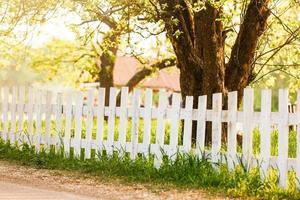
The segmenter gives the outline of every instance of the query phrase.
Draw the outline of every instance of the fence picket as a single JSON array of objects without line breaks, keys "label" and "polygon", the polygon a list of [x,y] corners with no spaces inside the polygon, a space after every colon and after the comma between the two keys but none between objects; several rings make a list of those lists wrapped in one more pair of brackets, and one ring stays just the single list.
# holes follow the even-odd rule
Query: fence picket
[{"label": "fence picket", "polygon": [[165,114],[167,106],[167,94],[165,90],[161,89],[159,92],[159,101],[157,117],[156,137],[156,145],[154,154],[155,152],[154,166],[157,168],[159,168],[161,164],[162,160],[162,153],[164,142],[165,124]]},{"label": "fence picket", "polygon": [[109,105],[108,120],[108,124],[107,141],[106,150],[108,155],[112,155],[113,154],[114,144],[115,123],[115,115],[116,109],[115,111],[116,105],[117,89],[112,87],[110,88]]},{"label": "fence picket", "polygon": [[144,115],[144,131],[142,147],[142,151],[144,155],[144,156],[148,157],[150,151],[149,146],[150,148],[151,136],[151,130],[152,112],[152,99],[153,93],[151,89],[146,89],[145,96]]},{"label": "fence picket", "polygon": [[123,156],[126,150],[126,142],[127,126],[127,122],[128,120],[127,115],[128,95],[128,89],[127,87],[123,87],[121,90],[121,98],[120,111],[120,115],[119,132],[119,140],[118,138],[119,143],[120,147],[119,145],[120,156]]},{"label": "fence picket", "polygon": [[222,126],[221,122],[222,104],[222,94],[220,93],[215,93],[217,94],[213,94],[213,97],[212,102],[213,100],[212,108],[213,112],[212,127],[212,147],[211,152],[212,162],[214,163],[218,162],[220,157],[221,143]]},{"label": "fence picket", "polygon": [[296,172],[297,182],[297,186],[300,190],[300,106],[299,108],[300,104],[300,90],[298,90],[297,93],[297,142],[296,140],[297,147],[296,160],[297,158],[296,163]]},{"label": "fence picket", "polygon": [[51,108],[52,92],[48,91],[46,93],[46,100],[45,117],[45,142],[44,147],[45,145],[45,149],[48,153],[50,151],[51,139],[50,128],[51,130]]},{"label": "fence picket", "polygon": [[8,107],[9,92],[9,88],[5,86],[4,88],[3,86],[3,98],[2,96],[3,100],[2,108],[3,116],[3,124],[4,122],[3,128],[3,132],[2,137],[5,142],[8,140],[8,126],[9,124],[8,119],[9,105]]},{"label": "fence picket", "polygon": [[81,152],[81,148],[82,124],[82,120],[83,102],[83,96],[81,92],[77,92],[76,94],[75,113],[75,125],[74,142],[74,155],[75,157],[79,157]]},{"label": "fence picket", "polygon": [[231,170],[232,169],[235,167],[236,161],[237,141],[237,130],[236,126],[237,116],[237,92],[229,92],[228,95],[228,109],[229,113],[228,132],[228,141],[227,145],[228,159],[228,166]]},{"label": "fence picket", "polygon": [[261,174],[262,178],[266,178],[269,166],[270,153],[271,149],[271,142],[270,144],[271,136],[271,125],[270,121],[271,111],[271,91],[269,90],[262,90],[261,97],[261,113],[260,134],[260,155],[261,161],[262,173]]},{"label": "fence picket", "polygon": [[34,140],[35,148],[36,152],[39,152],[40,150],[41,139],[42,129],[42,98],[43,94],[41,90],[39,90],[38,89],[37,94],[35,101],[35,105],[36,119],[36,130]]},{"label": "fence picket", "polygon": [[70,93],[65,93],[64,98],[65,96],[65,106],[66,110],[64,111],[65,113],[65,128],[63,142],[64,140],[64,152],[68,157],[70,154],[70,147],[71,133],[71,129],[72,111],[72,107],[73,103],[72,93],[68,92]]},{"label": "fence picket", "polygon": [[191,148],[192,136],[192,122],[193,124],[192,118],[193,102],[193,98],[192,96],[188,96],[186,97],[185,106],[185,110],[187,114],[187,115],[184,120],[183,140],[183,147],[184,153],[189,153]]},{"label": "fence picket", "polygon": [[279,185],[282,187],[286,187],[287,183],[287,169],[288,149],[288,137],[289,133],[288,120],[288,90],[284,89],[280,89],[279,92],[279,108],[280,120],[278,126],[278,159],[279,179]]},{"label": "fence picket", "polygon": [[24,120],[23,122],[24,116],[24,112],[25,94],[25,88],[26,87],[23,86],[19,87],[19,96],[17,109],[18,111],[18,130],[16,136],[16,140],[18,143],[18,145],[21,145],[23,143],[24,139]]},{"label": "fence picket", "polygon": [[63,113],[62,106],[62,93],[57,93],[56,98],[56,107],[55,120],[56,118],[55,125],[55,141],[56,145],[55,149],[57,153],[58,152],[61,150],[62,140],[62,111]]},{"label": "fence picket", "polygon": [[88,92],[87,103],[87,113],[86,130],[86,134],[85,138],[86,142],[85,151],[85,159],[90,159],[91,157],[91,149],[92,135],[93,117],[93,108],[94,96],[94,92],[93,90],[89,90]]},{"label": "fence picket", "polygon": [[139,133],[138,135],[139,129],[139,116],[140,98],[140,90],[136,89],[134,89],[133,94],[133,108],[132,125],[131,142],[132,146],[131,155],[131,159],[136,159],[136,158],[138,151],[138,143]]},{"label": "fence picket", "polygon": [[34,92],[33,88],[30,87],[28,93],[28,112],[27,110],[28,116],[28,132],[25,140],[27,144],[32,145],[34,144],[33,128],[33,124],[34,120],[33,121],[34,107],[35,97],[36,93]]},{"label": "fence picket", "polygon": [[207,99],[207,96],[199,96],[198,99],[197,119],[197,126],[196,145],[196,154],[200,157],[204,156],[205,150],[205,136],[206,118]]},{"label": "fence picket", "polygon": [[10,134],[10,138],[9,136],[11,144],[15,144],[16,140],[16,109],[17,101],[16,103],[18,96],[18,88],[14,86],[13,88],[12,86],[12,97],[10,110],[11,112],[11,123]]},{"label": "fence picket", "polygon": [[104,124],[103,125],[104,117],[105,99],[105,89],[103,88],[99,88],[98,93],[98,99],[97,103],[98,103],[96,110],[97,109],[96,114],[97,120],[96,139],[96,143],[97,149],[96,147],[96,152],[98,156],[102,153],[103,147],[103,142]]},{"label": "fence picket", "polygon": [[168,154],[169,157],[173,160],[177,159],[176,158],[176,154],[178,150],[178,139],[179,132],[178,134],[180,115],[180,109],[181,105],[180,104],[181,98],[179,94],[175,93],[172,96],[172,103],[170,121],[170,148]]},{"label": "fence picket", "polygon": [[245,88],[244,90],[243,109],[243,115],[244,113],[243,120],[243,133],[242,138],[243,136],[242,143],[242,151],[243,161],[247,166],[247,168],[249,168],[251,163],[252,144],[252,140],[253,120],[252,122],[253,114],[253,101],[254,103],[253,95],[254,93],[253,89],[249,88]]}]

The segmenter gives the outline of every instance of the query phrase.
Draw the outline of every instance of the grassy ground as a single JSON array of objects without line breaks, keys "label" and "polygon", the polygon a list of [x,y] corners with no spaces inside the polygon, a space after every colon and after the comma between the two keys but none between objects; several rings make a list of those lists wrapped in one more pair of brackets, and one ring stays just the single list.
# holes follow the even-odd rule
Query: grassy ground
[{"label": "grassy ground", "polygon": [[[238,166],[234,171],[230,171],[223,165],[219,164],[218,167],[214,166],[209,162],[208,158],[200,159],[190,155],[179,155],[176,161],[172,161],[165,159],[161,168],[156,170],[153,166],[153,158],[146,159],[140,156],[133,162],[127,155],[121,158],[116,154],[111,157],[106,156],[105,153],[101,154],[97,154],[96,158],[89,160],[84,160],[72,158],[64,158],[62,153],[55,154],[53,150],[48,153],[44,152],[36,153],[34,149],[26,145],[19,149],[0,141],[0,159],[12,161],[22,164],[40,168],[55,169],[59,169],[77,171],[90,174],[94,176],[105,177],[109,179],[118,178],[127,182],[159,184],[182,188],[200,188],[221,192],[233,197],[255,197],[261,199],[300,199],[300,194],[295,188],[295,184],[290,184],[289,188],[285,190],[277,187],[277,178],[276,174],[271,172],[269,177],[266,181],[261,181],[258,169],[253,169],[248,172]],[[289,178],[293,178],[292,172]]]}]

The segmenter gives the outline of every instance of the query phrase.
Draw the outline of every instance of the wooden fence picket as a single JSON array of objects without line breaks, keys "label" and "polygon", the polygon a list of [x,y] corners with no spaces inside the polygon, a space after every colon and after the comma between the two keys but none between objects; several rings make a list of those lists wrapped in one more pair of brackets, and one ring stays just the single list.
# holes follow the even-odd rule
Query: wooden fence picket
[{"label": "wooden fence picket", "polygon": [[65,93],[64,98],[65,96],[65,106],[63,106],[67,109],[63,112],[65,112],[65,128],[63,142],[64,140],[64,152],[67,157],[70,155],[70,150],[71,144],[70,146],[71,134],[71,127],[72,113],[73,97],[72,93],[68,92],[70,93]]},{"label": "wooden fence picket", "polygon": [[185,120],[184,118],[183,141],[183,149],[184,153],[189,153],[191,149],[192,135],[192,125],[193,121],[192,120],[193,102],[193,97],[191,96],[187,96],[186,99],[185,103],[185,107],[184,109],[186,113]]},{"label": "wooden fence picket", "polygon": [[85,142],[86,140],[85,153],[85,159],[89,159],[91,158],[92,140],[92,136],[93,118],[93,110],[94,96],[94,92],[93,90],[89,90],[88,92],[87,101],[87,108],[86,131]]},{"label": "wooden fence picket", "polygon": [[33,130],[34,120],[33,115],[34,117],[34,107],[36,92],[30,87],[28,91],[28,108],[27,112],[28,120],[28,132],[26,136],[25,141],[27,144],[32,145],[34,144],[34,135]]},{"label": "wooden fence picket", "polygon": [[268,172],[270,156],[272,155],[270,153],[271,149],[271,125],[270,121],[271,113],[271,91],[269,90],[262,90],[261,95],[261,116],[260,122],[261,120],[260,127],[260,157],[261,161],[262,173],[261,174],[262,178],[266,178]]},{"label": "wooden fence picket", "polygon": [[62,140],[62,111],[63,113],[62,106],[62,93],[57,93],[56,98],[56,103],[55,120],[56,118],[55,125],[55,143],[56,141],[55,148],[56,152],[59,152],[61,150]]},{"label": "wooden fence picket", "polygon": [[176,158],[176,154],[178,150],[178,139],[179,134],[178,129],[179,131],[180,110],[181,106],[180,104],[181,98],[179,94],[178,93],[174,93],[172,96],[172,100],[170,122],[170,143],[169,147],[168,156],[173,160],[177,159]]},{"label": "wooden fence picket", "polygon": [[152,99],[153,93],[151,89],[146,89],[145,95],[144,114],[144,124],[142,148],[142,153],[143,151],[144,156],[148,157],[148,156],[150,152],[151,134],[151,130],[152,112]]},{"label": "wooden fence picket", "polygon": [[75,106],[75,131],[73,140],[74,142],[73,146],[74,148],[74,156],[78,158],[80,156],[81,150],[81,146],[82,128],[82,120],[83,102],[83,96],[82,92],[78,92],[76,93]]},{"label": "wooden fence picket", "polygon": [[9,136],[11,144],[15,144],[16,140],[16,109],[18,94],[18,88],[14,86],[13,88],[12,86],[12,92],[10,108],[11,116],[11,121],[10,134],[10,138]]},{"label": "wooden fence picket", "polygon": [[8,140],[8,130],[9,126],[8,117],[9,107],[8,103],[9,97],[9,88],[5,86],[4,88],[3,86],[3,97],[2,95],[3,100],[2,104],[3,120],[3,130],[2,137],[5,142]]},{"label": "wooden fence picket", "polygon": [[219,161],[220,157],[221,144],[222,126],[221,120],[222,106],[222,94],[220,93],[215,93],[217,94],[213,94],[212,103],[213,101],[212,108],[213,113],[212,126],[212,141],[211,158],[213,163],[217,163]]},{"label": "wooden fence picket", "polygon": [[127,87],[123,87],[121,90],[121,99],[120,110],[120,114],[119,133],[119,139],[118,137],[119,144],[118,148],[120,152],[120,156],[123,156],[126,150],[126,141],[127,127],[128,117],[127,119],[128,113],[127,114],[128,98],[128,89]]},{"label": "wooden fence picket", "polygon": [[296,144],[297,144],[296,162],[296,173],[297,181],[296,179],[297,184],[297,188],[299,188],[300,190],[300,107],[299,109],[300,103],[300,90],[298,90],[297,93],[297,104],[298,102],[297,107],[297,137],[296,141],[297,140]]},{"label": "wooden fence picket", "polygon": [[134,89],[133,94],[133,109],[132,124],[131,141],[132,148],[131,151],[131,159],[136,159],[137,153],[138,153],[138,149],[139,127],[139,116],[140,98],[140,90],[136,89]]},{"label": "wooden fence picket", "polygon": [[115,121],[116,107],[117,89],[112,87],[110,89],[109,103],[108,116],[108,127],[106,145],[106,150],[108,155],[112,155],[113,153],[114,145]]},{"label": "wooden fence picket", "polygon": [[105,90],[104,88],[100,88],[98,91],[98,98],[96,110],[96,116],[97,120],[96,125],[97,123],[96,134],[96,154],[98,157],[100,153],[101,155],[104,146],[103,142],[104,130],[104,121],[105,103]]},{"label": "wooden fence picket", "polygon": [[25,94],[25,88],[26,87],[23,86],[19,87],[19,94],[17,110],[18,114],[18,129],[16,136],[16,140],[18,143],[18,145],[22,145],[22,144],[24,140],[24,133],[23,129],[24,125],[24,112]]},{"label": "wooden fence picket", "polygon": [[236,126],[237,116],[237,105],[238,107],[237,98],[237,93],[236,91],[234,92],[229,92],[228,95],[228,110],[229,114],[228,131],[228,141],[227,145],[228,159],[228,167],[231,169],[233,169],[237,163],[236,163],[237,143],[237,130]]},{"label": "wooden fence picket", "polygon": [[285,89],[280,89],[279,92],[279,112],[280,118],[278,126],[278,159],[279,179],[279,185],[282,187],[286,187],[287,183],[287,176],[288,168],[287,170],[288,148],[288,138],[289,134],[288,119],[288,91]]},{"label": "wooden fence picket", "polygon": [[44,146],[46,151],[48,152],[50,151],[51,141],[51,133],[50,135],[51,127],[51,108],[52,92],[48,91],[44,94],[46,94],[46,98],[45,117],[45,141]]},{"label": "wooden fence picket", "polygon": [[196,145],[196,154],[200,157],[204,156],[205,150],[205,136],[206,122],[206,118],[207,100],[207,96],[199,96],[198,99],[197,119],[197,126]]},{"label": "wooden fence picket", "polygon": [[162,152],[164,144],[165,123],[165,117],[167,105],[167,94],[165,90],[161,89],[159,92],[159,104],[157,110],[157,118],[156,137],[156,144],[154,152],[155,156],[154,162],[154,166],[157,168],[159,168],[161,164],[162,160]]},{"label": "wooden fence picket", "polygon": [[43,94],[41,90],[38,90],[37,93],[35,100],[35,106],[34,110],[36,113],[36,130],[34,138],[34,143],[36,152],[39,152],[40,150],[41,139],[42,133],[42,100]]},{"label": "wooden fence picket", "polygon": [[243,108],[243,115],[244,113],[243,120],[243,131],[242,135],[243,139],[242,140],[242,151],[243,161],[245,165],[249,168],[251,163],[252,143],[252,142],[253,120],[252,122],[253,117],[254,105],[253,107],[254,100],[253,96],[254,92],[252,88],[246,88],[244,89]]}]

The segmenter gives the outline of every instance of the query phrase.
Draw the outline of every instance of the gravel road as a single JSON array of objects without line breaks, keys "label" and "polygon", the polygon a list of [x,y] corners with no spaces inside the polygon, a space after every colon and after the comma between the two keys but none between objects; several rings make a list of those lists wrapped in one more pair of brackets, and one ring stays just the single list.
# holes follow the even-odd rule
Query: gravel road
[{"label": "gravel road", "polygon": [[66,171],[39,169],[33,168],[10,163],[6,161],[0,161],[0,199],[12,200],[13,199],[20,200],[30,199],[53,200],[92,200],[96,199],[111,200],[118,200],[145,199],[149,200],[164,199],[184,199],[188,200],[199,199],[227,199],[226,197],[216,196],[201,190],[188,190],[166,189],[156,186],[136,184],[127,184],[117,180],[104,181],[97,178],[79,173]]}]

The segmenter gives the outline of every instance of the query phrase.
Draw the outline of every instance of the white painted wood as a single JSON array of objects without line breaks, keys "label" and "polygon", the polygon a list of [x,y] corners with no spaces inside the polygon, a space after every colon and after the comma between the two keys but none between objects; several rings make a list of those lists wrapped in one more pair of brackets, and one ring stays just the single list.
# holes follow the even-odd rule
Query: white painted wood
[{"label": "white painted wood", "polygon": [[288,136],[289,132],[288,123],[288,90],[284,89],[280,89],[279,92],[279,111],[281,118],[281,120],[278,125],[278,159],[279,179],[279,186],[284,187],[288,186],[287,185],[287,169],[288,149]]},{"label": "white painted wood", "polygon": [[142,147],[142,151],[145,157],[148,157],[150,152],[151,133],[152,111],[152,99],[153,93],[151,89],[146,89],[145,96],[144,115],[144,129]]},{"label": "white painted wood", "polygon": [[76,97],[75,102],[76,100],[75,107],[75,126],[74,143],[74,156],[78,158],[80,156],[81,148],[81,142],[82,124],[82,119],[83,101],[83,97],[82,92],[76,92]]},{"label": "white painted wood", "polygon": [[33,88],[29,88],[28,95],[28,108],[27,112],[28,120],[28,132],[25,140],[27,144],[29,144],[31,147],[34,143],[34,138],[33,125],[34,119],[33,121],[34,107],[35,97],[36,93]]},{"label": "white painted wood", "polygon": [[199,96],[198,98],[198,102],[197,119],[197,126],[196,145],[196,154],[200,156],[198,157],[202,157],[205,151],[205,136],[206,122],[206,118],[207,100],[207,96]]},{"label": "white painted wood", "polygon": [[221,142],[222,126],[221,121],[222,103],[222,94],[220,93],[215,93],[217,94],[213,94],[213,98],[212,101],[213,101],[212,105],[212,109],[214,113],[212,123],[212,145],[211,154],[213,164],[218,162],[220,158]]},{"label": "white painted wood", "polygon": [[185,106],[185,110],[187,113],[187,115],[185,119],[184,120],[183,138],[183,147],[184,153],[189,153],[191,149],[192,135],[192,119],[193,101],[193,97],[191,96],[187,96],[186,99]]},{"label": "white painted wood", "polygon": [[248,87],[244,89],[243,109],[243,115],[244,113],[243,120],[243,133],[242,138],[243,136],[242,147],[243,161],[248,167],[249,169],[250,165],[250,160],[252,152],[252,139],[253,123],[252,119],[253,117],[253,113],[254,93],[253,89],[249,87]]},{"label": "white painted wood", "polygon": [[96,109],[97,109],[96,113],[97,121],[96,138],[96,147],[97,145],[96,152],[96,153],[99,157],[102,152],[104,145],[103,145],[104,127],[104,117],[105,99],[105,90],[104,88],[100,88],[98,91],[98,99],[97,104],[98,104]]},{"label": "white painted wood", "polygon": [[131,159],[136,159],[136,158],[138,151],[138,146],[139,128],[139,116],[140,98],[140,90],[138,89],[134,89],[133,94],[133,110],[132,125],[131,140],[132,148],[130,156],[131,154]]},{"label": "white painted wood", "polygon": [[25,88],[26,87],[23,86],[19,87],[19,96],[17,108],[18,114],[18,130],[16,136],[16,140],[18,143],[18,145],[22,145],[22,144],[24,140],[24,120],[24,112],[25,94]]},{"label": "white painted wood", "polygon": [[112,87],[110,89],[109,105],[108,122],[107,142],[106,150],[108,155],[112,155],[113,154],[114,144],[115,123],[116,102],[117,93],[117,89]]},{"label": "white painted wood", "polygon": [[10,110],[11,112],[11,121],[10,136],[9,136],[11,144],[15,144],[16,140],[16,109],[18,94],[18,88],[14,86],[13,88],[12,86],[12,98]]},{"label": "white painted wood", "polygon": [[71,130],[72,111],[72,104],[73,99],[72,97],[72,93],[68,92],[70,93],[65,93],[65,106],[66,110],[64,111],[65,113],[65,129],[63,141],[64,141],[64,152],[67,157],[70,155],[70,150]]},{"label": "white painted wood", "polygon": [[45,118],[45,142],[44,146],[47,153],[48,152],[50,151],[51,139],[50,131],[51,127],[51,104],[52,96],[52,92],[48,91],[46,91],[46,101]]},{"label": "white painted wood", "polygon": [[85,153],[85,157],[86,159],[90,159],[91,157],[91,146],[92,136],[93,118],[93,108],[94,96],[94,92],[93,90],[89,90],[88,92],[87,103],[87,113],[86,130],[86,140]]},{"label": "white painted wood", "polygon": [[162,160],[162,150],[164,143],[165,124],[165,117],[167,105],[167,94],[165,90],[163,89],[162,88],[159,92],[159,101],[157,117],[156,137],[156,142],[157,148],[156,146],[155,153],[154,166],[157,168],[159,168],[161,164]]},{"label": "white painted wood", "polygon": [[297,146],[296,163],[296,170],[297,184],[297,188],[299,188],[300,190],[300,90],[298,90],[297,95],[297,143],[296,141]]},{"label": "white painted wood", "polygon": [[261,168],[262,168],[261,173],[262,178],[266,178],[268,174],[269,162],[271,154],[270,155],[271,147],[271,125],[270,121],[271,107],[271,90],[262,90],[261,95],[261,122],[259,126],[260,128],[260,148]]},{"label": "white painted wood", "polygon": [[228,157],[228,167],[231,169],[233,169],[237,163],[236,162],[237,141],[237,129],[236,125],[237,117],[237,92],[229,92],[228,95],[228,110],[229,114],[228,131],[228,141],[227,145]]},{"label": "white painted wood", "polygon": [[180,104],[181,98],[180,94],[176,93],[173,93],[172,96],[172,102],[170,124],[170,149],[168,153],[168,156],[173,160],[175,160],[178,149],[179,130],[179,126],[180,120],[179,121],[180,115],[180,109],[181,105]]},{"label": "white painted wood", "polygon": [[35,106],[34,111],[36,114],[36,130],[34,138],[34,143],[36,152],[39,152],[40,150],[41,139],[42,129],[42,99],[43,95],[42,91],[38,90],[36,94],[35,102]]},{"label": "white painted wood", "polygon": [[5,142],[8,140],[8,119],[9,105],[8,107],[9,88],[5,86],[4,88],[3,86],[3,101],[2,106],[3,118],[3,122],[4,124],[2,137]]},{"label": "white painted wood", "polygon": [[119,136],[118,140],[120,145],[118,148],[119,148],[120,156],[123,156],[126,151],[126,143],[127,125],[128,120],[127,118],[127,114],[128,96],[128,87],[123,87],[121,90],[121,96],[120,113],[119,131]]},{"label": "white painted wood", "polygon": [[56,102],[55,119],[56,119],[55,124],[55,137],[56,145],[55,149],[57,153],[60,152],[62,143],[62,139],[63,135],[62,134],[62,101],[62,93],[58,92],[56,96]]}]

